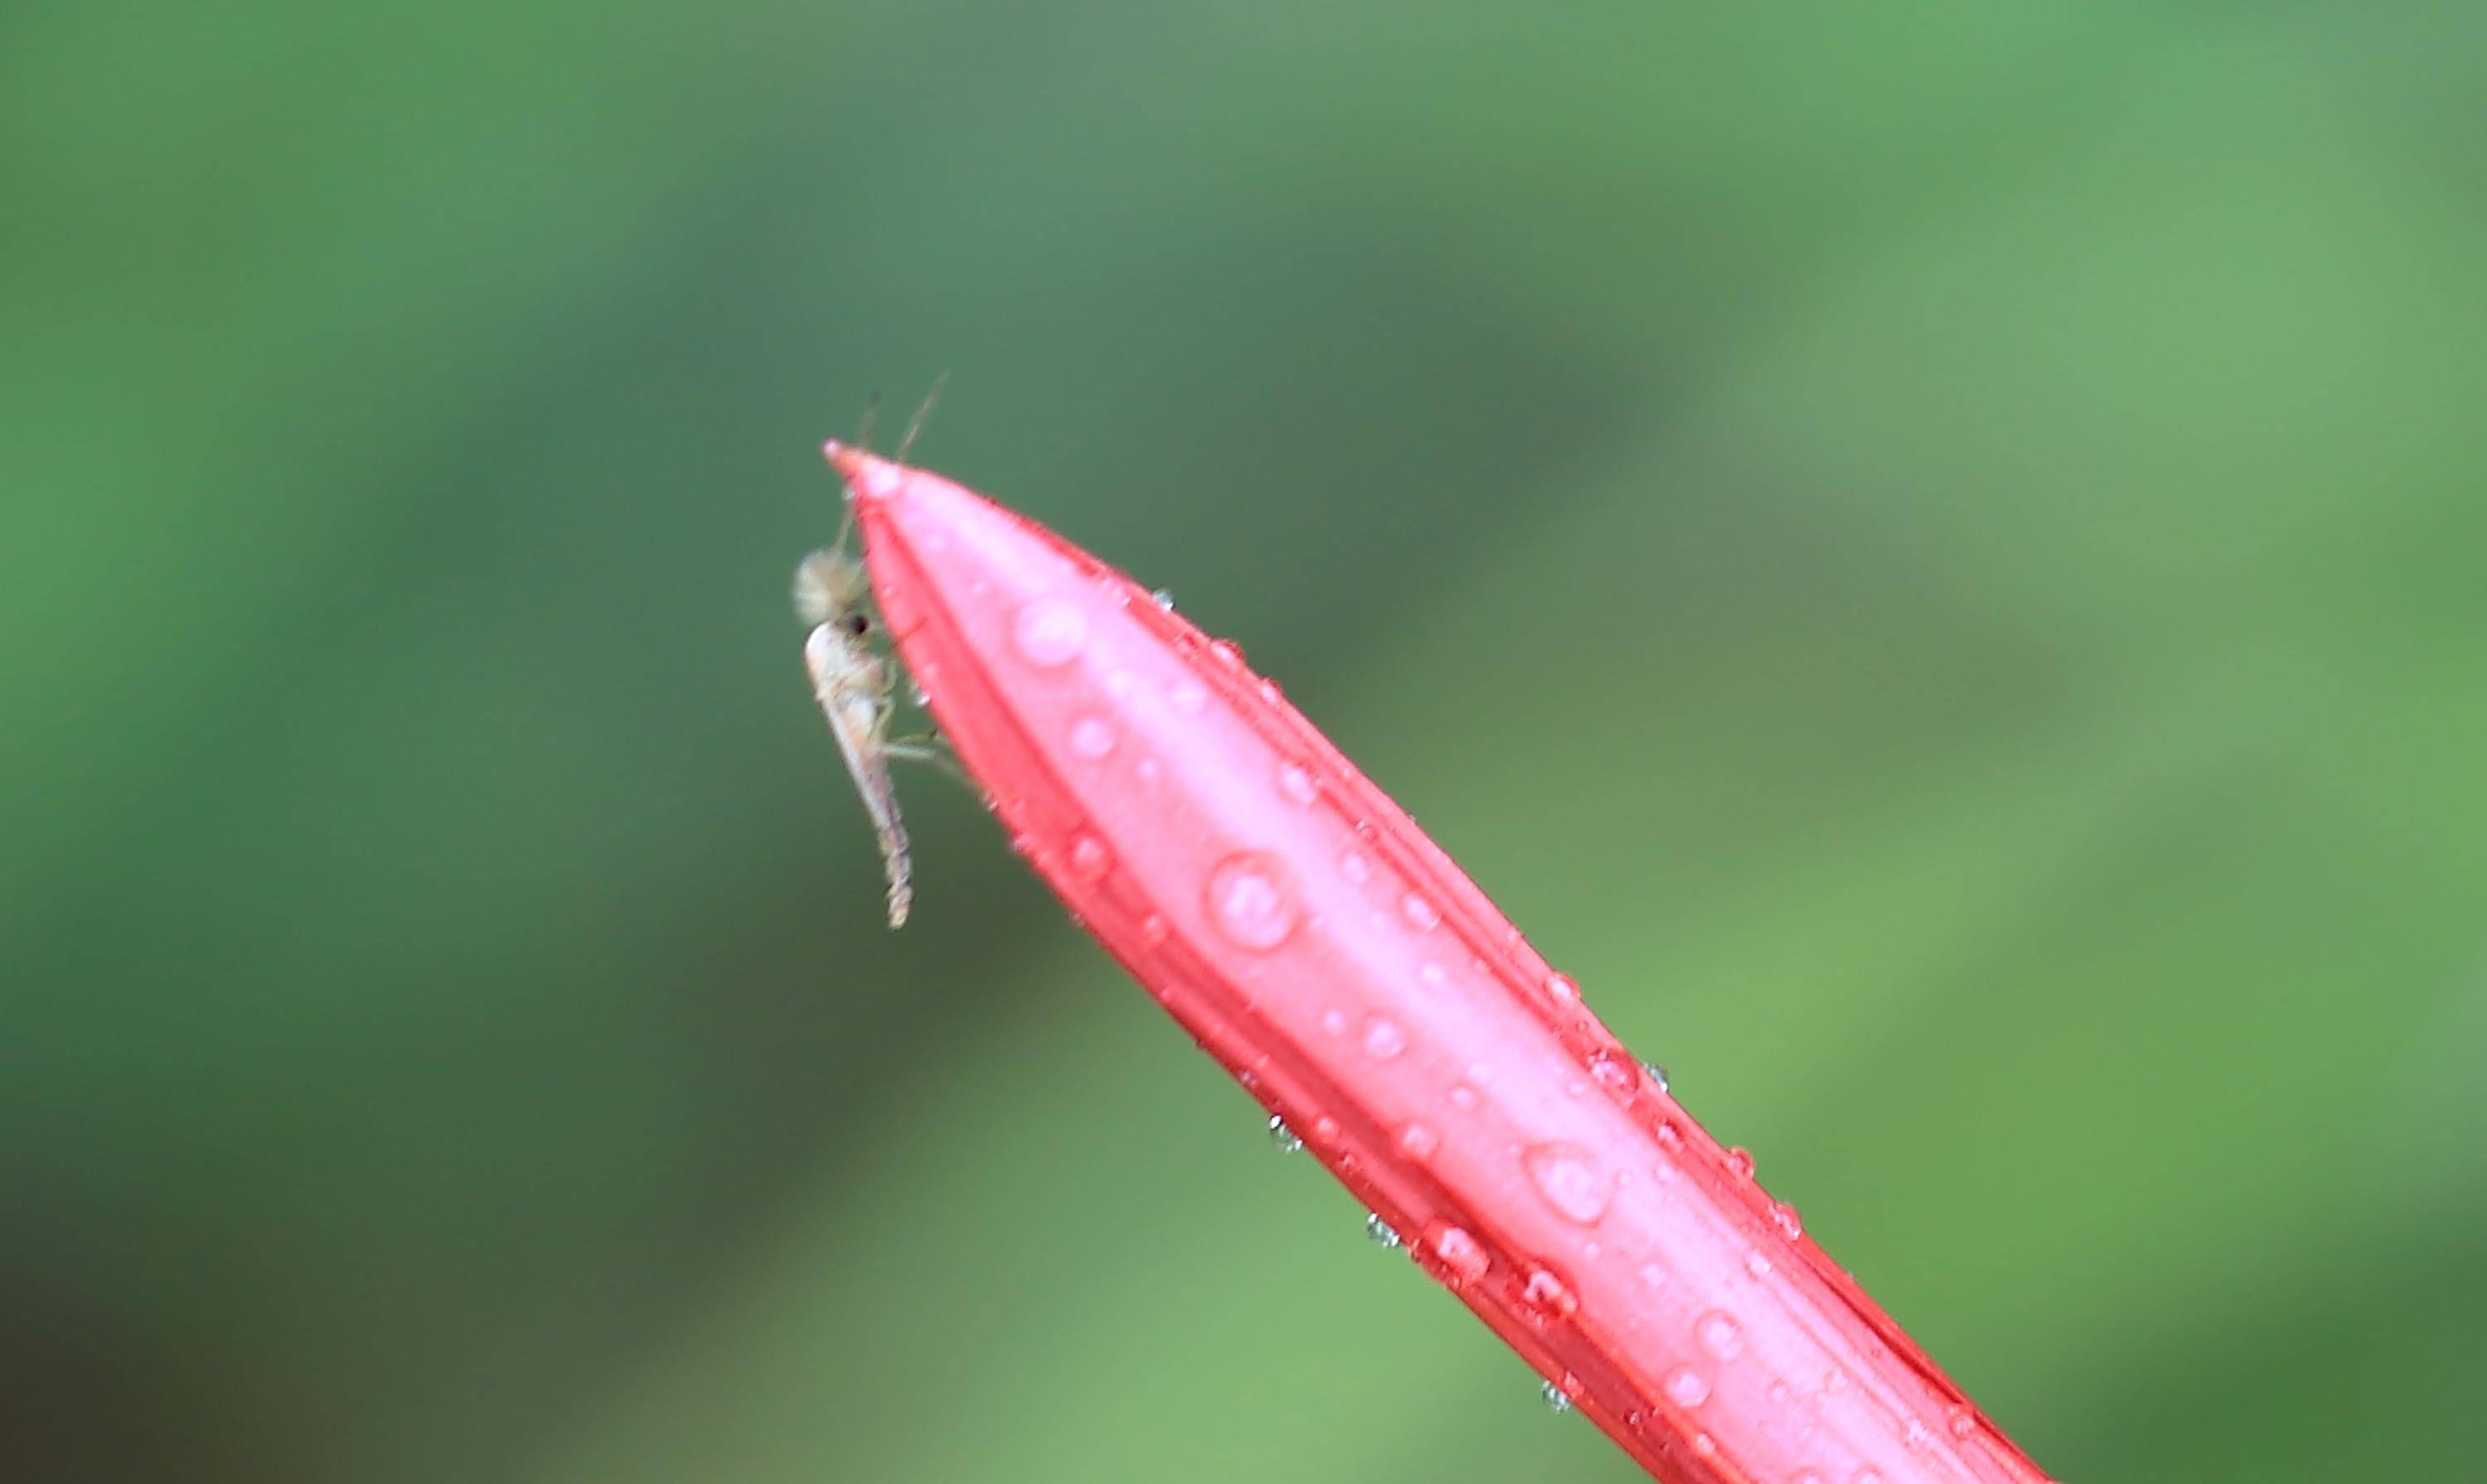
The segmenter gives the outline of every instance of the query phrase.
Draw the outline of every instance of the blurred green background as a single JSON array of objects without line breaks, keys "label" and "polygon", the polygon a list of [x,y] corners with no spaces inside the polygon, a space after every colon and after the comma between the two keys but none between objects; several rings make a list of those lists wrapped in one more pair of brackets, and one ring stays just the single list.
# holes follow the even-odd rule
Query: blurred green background
[{"label": "blurred green background", "polygon": [[1232,636],[1456,854],[1604,1014],[2044,1464],[2074,1481],[2470,1478],[2487,1291],[2487,14],[2474,5],[1908,4],[1901,7],[722,5],[172,6],[31,0],[2,13],[0,676],[0,1447],[10,1477],[51,1480],[1624,1480],[1632,1471],[1412,1268],[1365,1245],[1355,1210],[1051,908],[962,789],[907,777],[922,874],[917,924],[882,931],[878,861],[801,679],[785,578],[838,517],[815,446],[886,389],[885,429],[951,370],[918,458],[1050,521]]}]

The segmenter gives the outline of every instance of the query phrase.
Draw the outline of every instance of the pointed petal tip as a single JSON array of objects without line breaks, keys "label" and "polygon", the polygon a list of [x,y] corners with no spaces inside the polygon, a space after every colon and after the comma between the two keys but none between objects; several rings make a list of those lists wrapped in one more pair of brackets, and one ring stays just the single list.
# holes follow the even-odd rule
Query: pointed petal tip
[{"label": "pointed petal tip", "polygon": [[903,466],[869,451],[830,438],[823,443],[823,456],[845,481],[852,498],[862,500],[885,499],[898,491],[902,482]]}]

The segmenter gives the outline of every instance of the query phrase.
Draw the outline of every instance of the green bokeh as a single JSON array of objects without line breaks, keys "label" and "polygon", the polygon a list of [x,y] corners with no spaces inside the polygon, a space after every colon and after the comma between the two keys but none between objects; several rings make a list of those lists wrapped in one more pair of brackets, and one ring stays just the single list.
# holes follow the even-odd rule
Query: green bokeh
[{"label": "green bokeh", "polygon": [[1364,1245],[1348,1197],[1259,1138],[1255,1110],[1048,904],[962,790],[907,778],[922,870],[918,923],[881,931],[877,860],[800,680],[784,577],[837,519],[816,441],[953,372],[921,459],[1052,522],[1231,635],[1449,847],[1635,1046],[2043,1463],[2075,1481],[2467,1479],[2487,1298],[2487,9],[1936,1],[1894,8],[829,5],[157,6],[34,0],[0,14],[0,262],[10,293],[0,350],[0,1460],[13,1479],[259,1481],[1624,1480],[1632,1471],[1431,1284]]}]

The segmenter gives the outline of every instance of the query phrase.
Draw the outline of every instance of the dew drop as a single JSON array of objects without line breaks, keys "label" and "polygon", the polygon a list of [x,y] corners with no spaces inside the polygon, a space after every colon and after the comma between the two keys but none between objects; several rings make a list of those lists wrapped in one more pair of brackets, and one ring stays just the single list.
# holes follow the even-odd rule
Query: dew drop
[{"label": "dew drop", "polygon": [[1792,1393],[1790,1386],[1783,1381],[1774,1380],[1770,1385],[1766,1392],[1767,1398],[1774,1406],[1783,1407],[1790,1401]]},{"label": "dew drop", "polygon": [[1395,1057],[1405,1050],[1408,1043],[1405,1031],[1394,1022],[1386,1018],[1377,1018],[1368,1022],[1362,1038],[1362,1046],[1367,1054],[1377,1059],[1386,1060]]},{"label": "dew drop", "polygon": [[1371,875],[1371,865],[1364,855],[1356,852],[1349,851],[1340,857],[1339,866],[1342,876],[1353,884],[1361,885],[1369,880]]},{"label": "dew drop", "polygon": [[1700,1374],[1689,1367],[1677,1367],[1666,1375],[1663,1383],[1663,1390],[1671,1402],[1682,1408],[1695,1408],[1706,1402],[1710,1394],[1710,1385]]},{"label": "dew drop", "polygon": [[1481,1096],[1475,1088],[1464,1082],[1453,1086],[1446,1097],[1453,1107],[1461,1111],[1474,1111],[1481,1104]]},{"label": "dew drop", "polygon": [[1258,852],[1242,852],[1226,857],[1212,868],[1206,882],[1207,910],[1221,935],[1240,947],[1255,951],[1271,950],[1286,940],[1297,925],[1298,913],[1282,866],[1269,856]]},{"label": "dew drop", "polygon": [[1293,1132],[1280,1116],[1272,1114],[1267,1121],[1268,1134],[1272,1145],[1280,1154],[1291,1154],[1299,1152],[1303,1148],[1303,1140]]},{"label": "dew drop", "polygon": [[1522,1153],[1523,1165],[1537,1191],[1558,1215],[1580,1225],[1593,1224],[1604,1216],[1612,1192],[1613,1179],[1588,1152],[1574,1144],[1554,1141],[1532,1145]]},{"label": "dew drop", "polygon": [[1420,983],[1430,988],[1439,988],[1443,985],[1446,979],[1446,973],[1439,964],[1428,961],[1419,965],[1417,971],[1417,977]]},{"label": "dew drop", "polygon": [[1401,906],[1402,916],[1419,932],[1430,931],[1439,924],[1439,913],[1432,903],[1419,894],[1411,891],[1403,899]]},{"label": "dew drop", "polygon": [[1672,1149],[1680,1145],[1683,1136],[1671,1119],[1661,1123],[1654,1135],[1658,1143],[1664,1147]]},{"label": "dew drop", "polygon": [[1756,1278],[1767,1277],[1774,1270],[1773,1262],[1767,1254],[1755,1250],[1747,1253],[1745,1259],[1744,1265],[1750,1275]]},{"label": "dew drop", "polygon": [[1568,1414],[1574,1410],[1574,1402],[1555,1382],[1548,1381],[1541,1385],[1541,1394],[1544,1404],[1550,1412],[1557,1415]]},{"label": "dew drop", "polygon": [[1947,1424],[1948,1430],[1955,1439],[1968,1440],[1975,1430],[1975,1421],[1972,1415],[1965,1410],[1955,1409],[1950,1414]]},{"label": "dew drop", "polygon": [[1116,731],[1112,723],[1100,715],[1086,714],[1075,719],[1068,733],[1068,744],[1074,755],[1090,760],[1104,759],[1113,751],[1117,741]]},{"label": "dew drop", "polygon": [[1932,1432],[1921,1419],[1913,1416],[1907,1419],[1904,1428],[1904,1442],[1911,1449],[1922,1451],[1932,1443]]},{"label": "dew drop", "polygon": [[1628,1058],[1610,1051],[1601,1050],[1592,1054],[1589,1063],[1590,1077],[1610,1093],[1630,1094],[1637,1079],[1635,1066]]},{"label": "dew drop", "polygon": [[1261,679],[1257,685],[1257,690],[1264,701],[1274,704],[1281,700],[1281,691],[1275,683],[1267,679]]},{"label": "dew drop", "polygon": [[1705,1431],[1696,1433],[1692,1440],[1691,1445],[1694,1452],[1705,1458],[1716,1455],[1718,1444],[1712,1436]]},{"label": "dew drop", "polygon": [[1638,1275],[1642,1283],[1653,1289],[1664,1286],[1667,1280],[1667,1273],[1663,1265],[1653,1261],[1642,1265],[1638,1270]]},{"label": "dew drop", "polygon": [[1077,608],[1058,599],[1039,599],[1020,608],[1013,630],[1014,645],[1021,657],[1034,665],[1050,668],[1066,664],[1079,654],[1087,639],[1086,622]]},{"label": "dew drop", "polygon": [[1800,1215],[1794,1206],[1785,1202],[1774,1202],[1770,1208],[1770,1217],[1774,1226],[1783,1236],[1792,1241],[1802,1237],[1803,1229]]},{"label": "dew drop", "polygon": [[1740,1147],[1732,1147],[1724,1152],[1724,1164],[1729,1174],[1740,1180],[1749,1180],[1754,1172],[1754,1162],[1750,1153]]},{"label": "dew drop", "polygon": [[1744,1342],[1740,1325],[1733,1317],[1719,1311],[1711,1311],[1701,1316],[1695,1323],[1695,1335],[1702,1347],[1720,1361],[1731,1359],[1741,1352]]},{"label": "dew drop", "polygon": [[1311,1128],[1311,1141],[1323,1147],[1327,1147],[1336,1143],[1340,1134],[1340,1128],[1334,1119],[1327,1115],[1321,1115],[1316,1118]]},{"label": "dew drop", "polygon": [[1557,1320],[1568,1318],[1579,1309],[1579,1300],[1560,1277],[1550,1270],[1541,1267],[1530,1270],[1523,1285],[1522,1296],[1524,1302],[1544,1315]]},{"label": "dew drop", "polygon": [[1490,1258],[1478,1240],[1464,1228],[1454,1224],[1438,1222],[1428,1228],[1426,1245],[1442,1265],[1454,1284],[1472,1282],[1486,1274],[1490,1267]]},{"label": "dew drop", "polygon": [[1278,786],[1286,798],[1298,803],[1310,804],[1317,796],[1317,787],[1310,773],[1303,767],[1290,763],[1281,767],[1278,773]]},{"label": "dew drop", "polygon": [[1332,1007],[1324,1011],[1320,1018],[1321,1026],[1327,1033],[1334,1036],[1345,1035],[1349,1027],[1348,1018],[1342,1010]]},{"label": "dew drop", "polygon": [[1670,1081],[1664,1067],[1653,1061],[1645,1061],[1640,1064],[1644,1074],[1662,1094],[1670,1091]]},{"label": "dew drop", "polygon": [[909,683],[909,698],[911,703],[919,709],[929,706],[931,697],[922,685],[918,683]]},{"label": "dew drop", "polygon": [[1244,661],[1244,651],[1240,645],[1229,639],[1218,639],[1212,642],[1209,648],[1212,655],[1219,663],[1231,668],[1241,668]]},{"label": "dew drop", "polygon": [[1111,852],[1104,843],[1092,836],[1081,834],[1074,839],[1068,854],[1068,862],[1073,875],[1083,882],[1093,882],[1103,878],[1114,864]]},{"label": "dew drop", "polygon": [[1198,714],[1206,707],[1208,690],[1199,683],[1187,677],[1176,681],[1168,689],[1168,702],[1176,711],[1188,714]]},{"label": "dew drop", "polygon": [[1439,1139],[1435,1130],[1423,1122],[1410,1122],[1401,1129],[1397,1137],[1397,1143],[1402,1152],[1414,1159],[1423,1160],[1433,1155],[1439,1147]]},{"label": "dew drop", "polygon": [[1557,971],[1549,973],[1544,983],[1546,993],[1558,1001],[1571,1002],[1577,1001],[1579,997],[1577,982],[1570,976]]},{"label": "dew drop", "polygon": [[1175,605],[1174,597],[1168,589],[1159,588],[1152,591],[1151,596],[1152,602],[1161,610],[1171,611]]},{"label": "dew drop", "polygon": [[1170,934],[1169,925],[1161,915],[1152,912],[1143,917],[1139,926],[1140,936],[1144,946],[1153,948],[1164,942]]},{"label": "dew drop", "polygon": [[1377,1213],[1369,1214],[1364,1221],[1367,1238],[1375,1245],[1386,1250],[1394,1250],[1402,1246],[1402,1239],[1399,1233]]}]

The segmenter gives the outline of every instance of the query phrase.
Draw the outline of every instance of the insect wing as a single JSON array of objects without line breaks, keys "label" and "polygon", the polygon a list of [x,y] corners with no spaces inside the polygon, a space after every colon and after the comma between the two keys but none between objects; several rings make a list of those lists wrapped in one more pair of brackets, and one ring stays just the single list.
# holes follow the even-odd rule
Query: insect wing
[{"label": "insect wing", "polygon": [[893,929],[905,924],[911,905],[911,872],[908,843],[879,734],[882,702],[875,683],[879,663],[829,624],[817,626],[806,639],[805,656],[818,701],[877,835],[888,882],[888,916]]}]

